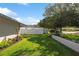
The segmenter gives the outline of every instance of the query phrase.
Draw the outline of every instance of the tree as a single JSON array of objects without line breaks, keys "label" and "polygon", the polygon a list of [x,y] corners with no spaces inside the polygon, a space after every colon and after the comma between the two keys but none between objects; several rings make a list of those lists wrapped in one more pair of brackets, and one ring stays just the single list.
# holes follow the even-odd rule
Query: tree
[{"label": "tree", "polygon": [[60,29],[60,33],[62,31],[62,27],[70,26],[79,27],[79,4],[74,4],[68,3],[66,4],[62,3],[64,4],[57,3],[59,4],[49,4],[46,9],[44,14],[45,18],[38,23],[41,25],[43,26],[41,27],[49,28],[53,29],[58,30]]}]

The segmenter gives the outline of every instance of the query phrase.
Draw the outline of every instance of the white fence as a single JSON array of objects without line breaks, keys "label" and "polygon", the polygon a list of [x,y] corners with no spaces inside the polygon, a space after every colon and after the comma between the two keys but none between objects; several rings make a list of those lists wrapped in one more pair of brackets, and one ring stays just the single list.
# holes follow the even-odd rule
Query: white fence
[{"label": "white fence", "polygon": [[52,38],[64,45],[66,46],[79,53],[79,44],[77,43],[75,43],[71,41],[65,39],[54,35],[52,35]]},{"label": "white fence", "polygon": [[44,29],[42,28],[21,28],[19,32],[19,34],[43,34],[44,33]]}]

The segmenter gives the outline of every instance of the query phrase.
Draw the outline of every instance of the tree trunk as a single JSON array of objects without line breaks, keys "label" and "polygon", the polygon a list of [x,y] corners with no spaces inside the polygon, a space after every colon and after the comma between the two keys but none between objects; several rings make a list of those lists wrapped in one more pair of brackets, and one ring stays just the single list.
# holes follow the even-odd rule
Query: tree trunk
[{"label": "tree trunk", "polygon": [[60,28],[60,32],[59,33],[61,37],[62,34],[62,28]]}]

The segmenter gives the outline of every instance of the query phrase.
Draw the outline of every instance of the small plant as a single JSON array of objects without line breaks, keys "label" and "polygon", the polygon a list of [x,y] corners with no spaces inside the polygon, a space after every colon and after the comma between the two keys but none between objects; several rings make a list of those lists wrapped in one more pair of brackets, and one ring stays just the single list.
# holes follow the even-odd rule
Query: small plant
[{"label": "small plant", "polygon": [[16,37],[11,39],[9,38],[5,40],[5,39],[0,42],[0,49],[6,48],[12,45],[18,41],[16,40],[17,38],[19,42],[20,41],[22,37],[20,36]]},{"label": "small plant", "polygon": [[72,41],[78,43],[79,43],[79,35],[77,34],[63,34],[62,37]]},{"label": "small plant", "polygon": [[9,44],[7,40],[2,40],[0,43],[0,47],[4,48],[8,46],[9,46]]}]

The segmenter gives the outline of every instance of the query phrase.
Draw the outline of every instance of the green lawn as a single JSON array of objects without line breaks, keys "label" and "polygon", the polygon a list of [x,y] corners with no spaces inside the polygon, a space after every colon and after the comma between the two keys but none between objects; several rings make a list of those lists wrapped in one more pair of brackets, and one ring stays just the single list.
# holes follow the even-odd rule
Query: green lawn
[{"label": "green lawn", "polygon": [[47,34],[42,34],[44,35],[23,35],[23,37],[22,41],[20,41],[17,43],[11,46],[0,52],[0,55],[3,56],[68,56],[79,55],[77,53],[62,45],[57,42],[56,41],[49,37],[48,36]]},{"label": "green lawn", "polygon": [[62,37],[75,42],[78,43],[79,43],[79,35],[77,34],[63,34]]}]

